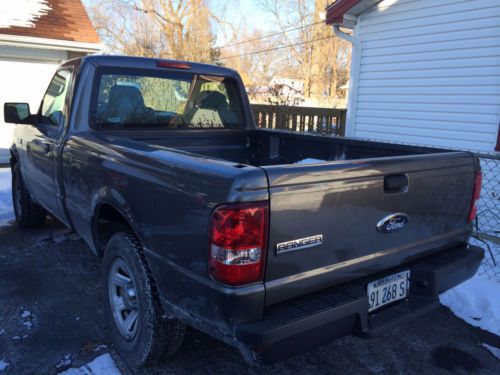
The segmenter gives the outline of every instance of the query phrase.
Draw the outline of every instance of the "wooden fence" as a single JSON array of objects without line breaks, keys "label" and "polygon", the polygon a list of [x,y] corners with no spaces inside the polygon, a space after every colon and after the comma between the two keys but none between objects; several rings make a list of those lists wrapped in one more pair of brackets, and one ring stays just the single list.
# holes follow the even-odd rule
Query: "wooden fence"
[{"label": "wooden fence", "polygon": [[330,135],[334,135],[345,136],[346,109],[342,109],[303,107],[252,104],[252,108],[257,125],[263,128],[282,129],[300,132],[312,132]]}]

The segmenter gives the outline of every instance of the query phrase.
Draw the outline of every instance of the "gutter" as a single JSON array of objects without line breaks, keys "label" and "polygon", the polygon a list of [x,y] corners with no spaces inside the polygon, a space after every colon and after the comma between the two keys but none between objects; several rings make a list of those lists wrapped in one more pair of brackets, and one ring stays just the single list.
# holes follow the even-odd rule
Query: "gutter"
[{"label": "gutter", "polygon": [[358,26],[353,27],[353,35],[350,35],[340,30],[339,25],[334,25],[333,29],[336,36],[346,41],[352,45],[351,63],[349,85],[349,91],[347,104],[346,125],[346,129],[345,136],[350,137],[354,136],[355,123],[357,107],[358,91],[361,60],[361,42],[358,37],[356,37]]},{"label": "gutter", "polygon": [[67,51],[89,53],[97,53],[101,51],[103,46],[101,43],[93,43],[64,40],[44,38],[5,34],[0,34],[0,45],[30,48],[35,48],[52,50]]}]

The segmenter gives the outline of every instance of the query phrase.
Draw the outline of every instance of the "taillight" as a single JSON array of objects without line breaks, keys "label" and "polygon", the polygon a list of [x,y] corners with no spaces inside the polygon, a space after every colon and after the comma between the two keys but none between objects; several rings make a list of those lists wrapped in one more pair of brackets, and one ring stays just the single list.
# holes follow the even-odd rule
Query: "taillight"
[{"label": "taillight", "polygon": [[157,63],[157,67],[167,68],[182,69],[188,70],[191,69],[191,65],[187,63],[177,61],[163,60],[158,60]]},{"label": "taillight", "polygon": [[477,214],[477,201],[479,200],[481,192],[482,179],[482,175],[481,171],[477,171],[479,172],[475,172],[475,176],[474,183],[472,199],[469,213],[467,221],[467,223],[471,223],[473,221]]},{"label": "taillight", "polygon": [[215,209],[211,217],[209,247],[209,269],[212,276],[217,280],[227,284],[238,285],[259,281],[263,278],[267,241],[269,207],[267,202],[260,202],[256,203],[230,204],[221,206]]}]

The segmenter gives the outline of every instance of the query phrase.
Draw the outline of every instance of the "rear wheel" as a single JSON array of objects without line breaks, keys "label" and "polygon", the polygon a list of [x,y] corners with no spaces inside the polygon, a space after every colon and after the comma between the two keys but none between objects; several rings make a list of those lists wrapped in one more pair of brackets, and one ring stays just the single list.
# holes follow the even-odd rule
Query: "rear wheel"
[{"label": "rear wheel", "polygon": [[12,195],[14,210],[16,221],[21,228],[35,228],[43,225],[46,219],[47,213],[45,209],[33,201],[28,190],[25,186],[22,177],[19,164],[17,162],[12,169]]},{"label": "rear wheel", "polygon": [[174,319],[163,318],[163,311],[148,268],[143,258],[143,249],[141,244],[134,235],[125,233],[117,233],[111,239],[106,248],[103,263],[103,286],[106,292],[106,304],[111,327],[112,338],[116,348],[122,357],[130,366],[137,368],[158,362],[163,357],[169,357],[177,351],[183,340],[185,329],[184,325]]}]

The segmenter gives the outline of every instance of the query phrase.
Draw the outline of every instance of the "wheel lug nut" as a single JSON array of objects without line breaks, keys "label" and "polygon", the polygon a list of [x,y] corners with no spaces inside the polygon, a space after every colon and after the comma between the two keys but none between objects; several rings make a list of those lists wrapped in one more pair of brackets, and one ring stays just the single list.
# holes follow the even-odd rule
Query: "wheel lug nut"
[{"label": "wheel lug nut", "polygon": [[127,297],[130,299],[132,299],[136,297],[136,295],[135,291],[133,287],[129,287],[126,289]]}]

